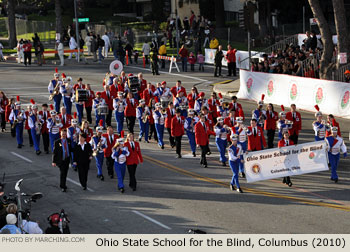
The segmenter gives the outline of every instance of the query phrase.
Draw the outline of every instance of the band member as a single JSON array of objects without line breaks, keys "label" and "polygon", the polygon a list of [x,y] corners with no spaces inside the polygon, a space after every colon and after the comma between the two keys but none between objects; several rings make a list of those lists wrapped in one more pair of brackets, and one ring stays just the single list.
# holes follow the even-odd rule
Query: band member
[{"label": "band member", "polygon": [[206,156],[209,151],[209,135],[216,135],[215,132],[211,131],[209,127],[209,122],[205,120],[207,119],[203,113],[201,114],[200,115],[200,120],[195,126],[195,138],[197,146],[201,148],[201,155],[200,164],[204,166],[204,168],[207,168],[207,163]]},{"label": "band member", "polygon": [[218,117],[218,119],[214,129],[216,136],[215,142],[220,154],[220,161],[224,167],[225,165],[226,167],[226,162],[227,160],[225,154],[225,153],[227,146],[227,136],[230,132],[230,130],[228,126],[226,125],[224,125],[224,120],[222,117]]},{"label": "band member", "polygon": [[31,133],[34,145],[34,149],[35,149],[37,155],[39,155],[41,154],[40,147],[40,139],[41,129],[43,122],[38,112],[38,107],[33,99],[30,100],[30,101],[32,105],[32,112],[28,119],[28,125],[31,129]]},{"label": "band member", "polygon": [[63,193],[67,191],[66,180],[68,172],[71,156],[72,148],[70,139],[67,138],[67,129],[62,129],[61,132],[61,138],[55,141],[53,154],[52,159],[52,166],[54,167],[58,166],[60,170],[60,187]]},{"label": "band member", "polygon": [[[338,130],[337,131],[338,136],[341,137],[341,133],[339,124],[340,123],[336,122],[335,117],[331,114],[330,113],[327,117],[327,124],[329,124],[331,128],[332,127],[337,127]],[[330,136],[331,134],[332,136],[331,131],[326,131],[326,137]]]},{"label": "band member", "polygon": [[113,96],[109,89],[109,85],[105,85],[104,87],[104,91],[101,94],[101,98],[103,98],[106,104],[107,106],[108,104],[108,113],[106,117],[106,122],[107,126],[110,126],[111,124],[111,120],[113,108]]},{"label": "band member", "polygon": [[84,190],[88,189],[87,188],[88,173],[91,159],[92,159],[92,149],[90,144],[86,142],[86,134],[81,132],[79,135],[79,140],[73,151],[74,155],[74,162],[73,164],[77,167],[79,179],[79,181]]},{"label": "band member", "polygon": [[48,90],[54,101],[54,104],[56,112],[59,113],[62,96],[59,91],[60,91],[60,87],[61,83],[59,80],[59,74],[57,69],[56,67],[54,75],[54,79],[50,81],[48,86]]},{"label": "band member", "polygon": [[282,112],[281,110],[280,115],[280,119],[279,119],[277,124],[278,130],[278,134],[279,140],[283,139],[283,136],[284,132],[288,131],[288,133],[293,126],[293,122],[286,119],[286,115],[285,110],[283,105],[281,105]]},{"label": "band member", "polygon": [[129,176],[129,187],[134,191],[136,191],[137,182],[136,179],[135,174],[136,176],[136,170],[137,166],[139,163],[143,163],[143,160],[139,143],[134,141],[134,134],[130,133],[127,135],[127,139],[125,145],[128,148],[129,156],[126,157],[126,162],[128,170]]},{"label": "band member", "polygon": [[125,88],[124,84],[121,84],[121,82],[118,77],[115,77],[113,80],[112,86],[111,84],[110,86],[110,90],[112,97],[117,97],[118,93],[119,92],[123,92],[123,93],[125,92]]},{"label": "band member", "polygon": [[60,115],[59,116],[63,126],[62,128],[67,128],[71,126],[72,115],[71,117],[71,115],[66,113],[66,109],[65,107],[61,107],[60,111],[61,111]]},{"label": "band member", "polygon": [[[92,124],[92,119],[91,114],[92,110],[93,100],[95,99],[95,95],[94,91],[91,90],[90,84],[86,84],[86,90],[88,90],[88,101],[85,101],[84,104],[85,109],[87,116],[87,121],[90,123],[88,124]],[[88,142],[90,141],[85,140]]]},{"label": "band member", "polygon": [[6,124],[5,113],[6,107],[8,104],[8,100],[4,92],[2,91],[0,91],[0,114],[1,128],[2,132],[5,132]]},{"label": "band member", "polygon": [[47,155],[49,152],[49,147],[50,143],[49,136],[49,131],[47,127],[47,119],[51,117],[50,113],[48,111],[48,106],[46,103],[42,105],[42,111],[39,111],[39,115],[40,115],[43,121],[41,131],[41,133],[43,141],[44,150]]},{"label": "band member", "polygon": [[[225,99],[221,98],[217,106],[216,111],[217,111],[216,114],[217,115],[223,118],[224,120],[227,116],[228,117],[230,109],[229,111],[229,103],[223,100]],[[211,113],[213,118],[214,123],[215,121],[214,117],[215,113]]]},{"label": "band member", "polygon": [[[283,139],[281,139],[278,143],[278,148],[284,147],[292,145],[294,145],[294,143],[293,141],[289,139],[289,135],[288,131],[284,131],[283,135]],[[283,183],[288,185],[290,188],[292,185],[292,183],[289,176],[283,178]]]},{"label": "band member", "polygon": [[170,90],[166,85],[168,84],[164,81],[162,82],[160,87],[156,87],[158,88],[154,91],[154,95],[155,97],[156,95],[161,102],[162,98],[167,98],[169,99],[171,97],[172,93],[171,94]]},{"label": "band member", "polygon": [[194,110],[192,109],[188,109],[188,117],[185,119],[184,128],[186,130],[186,134],[189,140],[189,142],[191,149],[193,157],[196,157],[196,145],[194,129],[195,129],[195,125],[199,120],[199,118],[194,115]]},{"label": "band member", "polygon": [[26,116],[25,111],[21,109],[21,104],[19,96],[17,96],[17,100],[15,104],[16,105],[15,109],[12,110],[9,117],[10,122],[16,133],[17,146],[18,148],[22,148],[23,144],[23,133],[24,123],[27,117]]},{"label": "band member", "polygon": [[[248,129],[243,123],[243,117],[237,117],[236,120],[236,124],[235,126],[231,128],[231,136],[235,134],[238,135],[238,144],[240,144],[242,148],[242,153],[244,154],[247,150],[247,141],[248,137],[247,133]],[[240,163],[239,164],[239,175],[241,178],[245,178],[244,165],[244,163],[242,162]]]},{"label": "band member", "polygon": [[277,120],[278,122],[278,113],[274,111],[274,109],[273,104],[269,103],[267,107],[266,115],[266,119],[264,127],[265,130],[267,130],[268,146],[268,148],[274,148],[273,143],[275,135],[276,125]]},{"label": "band member", "polygon": [[138,117],[140,130],[139,137],[139,141],[141,141],[143,135],[145,137],[145,141],[148,143],[149,143],[148,139],[149,133],[149,122],[150,110],[148,106],[146,106],[145,102],[146,101],[142,99],[138,102],[140,102],[139,106],[137,107],[136,114],[137,119]]},{"label": "band member", "polygon": [[108,126],[107,129],[107,133],[102,135],[106,140],[106,148],[104,148],[104,157],[106,160],[106,164],[109,177],[112,179],[114,178],[114,171],[113,173],[114,167],[114,160],[112,157],[112,148],[115,144],[117,139],[118,139],[118,135],[114,134],[114,131],[112,126]]},{"label": "band member", "polygon": [[255,109],[252,113],[252,118],[256,120],[257,121],[257,125],[263,129],[264,129],[264,125],[266,118],[266,112],[263,108],[264,103],[264,99],[265,95],[263,93],[260,101],[258,101],[258,105],[257,109]]},{"label": "band member", "polygon": [[124,180],[126,169],[126,164],[127,158],[130,154],[130,153],[127,146],[125,145],[124,144],[124,136],[121,136],[121,138],[117,139],[116,143],[113,147],[112,152],[112,157],[114,160],[114,166],[118,181],[118,190],[122,193],[124,193],[125,189],[124,188]]},{"label": "band member", "polygon": [[243,191],[240,186],[238,172],[239,174],[239,166],[244,162],[243,159],[243,151],[242,147],[238,142],[238,135],[234,134],[231,136],[231,140],[232,144],[231,144],[228,149],[229,163],[231,169],[233,173],[232,180],[231,178],[230,188],[232,191],[235,190],[238,192],[243,193]]},{"label": "band member", "polygon": [[26,116],[25,125],[25,130],[27,130],[29,140],[29,144],[31,148],[33,145],[33,141],[31,133],[31,128],[30,128],[28,123],[29,117],[30,116],[32,112],[32,108],[30,104],[29,106],[28,104],[27,109],[25,112],[25,118]]},{"label": "band member", "polygon": [[147,85],[147,89],[144,90],[142,94],[142,98],[145,100],[146,104],[149,104],[149,100],[154,97],[154,93],[156,89],[155,89],[154,85],[151,85],[153,84],[149,82]]},{"label": "band member", "polygon": [[[105,111],[103,112],[101,108],[105,106],[107,106],[104,99],[101,96],[101,92],[96,92],[96,97],[93,101],[93,107],[95,111],[95,128],[98,126],[100,121],[102,120],[103,127],[105,130],[105,113],[108,113]],[[108,111],[108,106],[107,109]]]},{"label": "band member", "polygon": [[171,133],[171,122],[173,118],[175,115],[175,109],[173,103],[174,102],[169,102],[167,110],[167,116],[165,122],[165,128],[167,129],[169,136],[169,141],[171,148],[174,148],[175,146],[175,140]]},{"label": "band member", "polygon": [[137,97],[135,97],[138,101],[142,95],[144,90],[146,89],[148,85],[147,86],[147,82],[144,78],[143,80],[143,74],[141,73],[138,74],[139,86],[139,90],[137,94]]},{"label": "band member", "polygon": [[62,83],[60,87],[60,92],[63,98],[63,104],[66,109],[67,114],[71,115],[72,107],[72,102],[73,88],[71,84],[71,77],[66,77],[64,73],[62,73]]},{"label": "band member", "polygon": [[150,114],[149,114],[150,116],[148,117],[149,121],[149,135],[148,139],[152,140],[152,134],[153,136],[155,141],[158,142],[158,138],[155,126],[154,118],[153,117],[153,113],[156,109],[155,105],[158,101],[158,98],[156,97],[152,98],[151,98],[149,103],[148,105]]},{"label": "band member", "polygon": [[92,147],[93,151],[93,155],[95,158],[97,170],[97,178],[99,178],[103,182],[104,178],[102,170],[104,158],[104,148],[106,148],[107,147],[106,138],[102,136],[103,132],[103,123],[101,119],[99,126],[96,129],[96,135],[93,136],[90,142],[90,144]]},{"label": "band member", "polygon": [[51,146],[51,150],[53,153],[54,147],[54,142],[60,138],[60,131],[63,127],[63,125],[60,118],[57,114],[57,113],[52,104],[50,104],[50,116],[47,120],[47,126],[49,134],[49,138]]},{"label": "band member", "polygon": [[129,131],[129,132],[133,133],[134,132],[134,128],[136,117],[136,110],[138,105],[138,101],[134,98],[134,96],[132,92],[127,93],[126,106],[124,113],[124,114],[126,118],[127,127]]},{"label": "band member", "polygon": [[184,95],[183,91],[180,91],[177,95],[174,100],[174,105],[176,110],[178,107],[181,111],[181,116],[187,117],[188,102],[186,97]]},{"label": "band member", "polygon": [[302,121],[300,113],[296,111],[296,106],[295,104],[291,104],[291,111],[286,113],[286,119],[293,122],[293,125],[291,129],[289,130],[290,138],[296,145],[298,142],[298,138],[300,131],[302,127]]},{"label": "band member", "polygon": [[[15,109],[16,106],[15,103],[16,102],[15,98],[10,98],[12,99],[7,99],[9,100],[8,104],[5,109],[5,118],[6,122],[10,122],[9,120],[9,117],[12,110]],[[14,128],[13,128],[11,123],[10,123],[11,127],[11,135],[13,138],[16,137],[16,132]]]},{"label": "band member", "polygon": [[199,95],[198,99],[195,101],[194,108],[195,112],[200,113],[203,107],[207,107],[208,109],[208,104],[206,99],[204,98],[205,94],[204,92],[200,92]]},{"label": "band member", "polygon": [[257,125],[257,121],[256,119],[252,119],[251,122],[251,126],[249,126],[247,131],[248,139],[248,151],[258,151],[264,149],[262,148],[266,148],[266,141],[263,133],[263,129],[259,126]]},{"label": "band member", "polygon": [[321,141],[325,139],[326,131],[329,131],[330,129],[331,128],[327,125],[326,124],[325,120],[323,120],[323,116],[321,111],[319,109],[318,105],[315,105],[315,109],[318,111],[315,113],[316,121],[313,122],[313,127],[315,134],[315,141]]},{"label": "band member", "polygon": [[331,130],[332,135],[328,137],[326,137],[327,148],[328,152],[328,157],[331,168],[331,180],[337,183],[338,181],[337,169],[339,161],[340,155],[340,151],[342,151],[344,156],[344,159],[347,155],[347,148],[343,140],[337,133],[337,127],[332,127]]},{"label": "band member", "polygon": [[127,105],[127,104],[123,96],[123,94],[122,92],[118,92],[118,97],[113,100],[113,107],[115,111],[115,116],[117,123],[117,133],[120,134],[123,129],[124,117],[124,111]]},{"label": "band member", "polygon": [[[218,112],[218,106],[224,102],[224,100],[221,93],[218,94],[220,99],[220,102],[215,92],[214,91],[211,95],[211,98],[208,100],[209,112],[212,116],[215,125],[217,121],[217,117],[220,116]],[[225,118],[226,118],[226,115],[220,115]]]},{"label": "band member", "polygon": [[182,85],[181,81],[179,79],[176,83],[176,85],[171,88],[170,91],[172,94],[174,98],[178,96],[177,95],[181,92],[183,92],[183,94],[186,98],[187,95],[186,90]]},{"label": "band member", "polygon": [[[76,110],[77,112],[79,125],[80,124],[82,123],[83,114],[83,110],[84,102],[79,102],[75,101]],[[85,84],[82,83],[83,79],[81,78],[80,77],[77,81],[77,82],[73,87],[74,92],[76,92],[76,90],[85,89]],[[76,94],[72,96],[76,98],[75,99],[79,98],[74,96],[77,94],[75,93]],[[74,99],[73,97],[72,99]]]},{"label": "band member", "polygon": [[194,109],[195,101],[199,98],[199,94],[198,91],[196,87],[192,87],[191,92],[192,93],[188,94],[187,99],[189,104],[189,108],[192,109]]},{"label": "band member", "polygon": [[181,158],[181,141],[182,137],[184,134],[184,125],[185,119],[182,115],[181,117],[181,111],[182,110],[178,109],[176,111],[176,116],[172,118],[171,125],[171,133],[175,140],[175,142],[177,158]]},{"label": "band member", "polygon": [[230,110],[229,113],[228,118],[227,116],[224,120],[224,124],[231,128],[235,126],[236,122],[236,118],[235,113],[237,113],[233,110]]},{"label": "band member", "polygon": [[119,78],[120,83],[124,86],[128,81],[128,79],[125,72],[123,71],[122,71]]},{"label": "band member", "polygon": [[89,143],[93,135],[93,131],[89,126],[89,122],[87,121],[83,121],[81,126],[80,131],[86,135],[86,137],[85,141]]},{"label": "band member", "polygon": [[235,111],[235,118],[238,117],[242,117],[244,122],[244,112],[242,107],[240,103],[237,103],[237,98],[236,96],[232,96],[232,101],[229,105],[229,109]]},{"label": "band member", "polygon": [[[68,137],[71,141],[72,148],[76,148],[75,147],[78,142],[79,138],[80,128],[78,127],[77,112],[74,112],[74,116],[72,120],[71,118],[71,126],[67,128],[67,139]],[[77,170],[75,165],[73,164],[74,156],[73,152],[71,154],[72,158],[71,161],[73,170],[75,171]],[[71,150],[73,151],[73,149]]]},{"label": "band member", "polygon": [[158,138],[158,144],[161,149],[164,149],[163,134],[164,136],[164,127],[165,121],[167,117],[167,112],[166,110],[162,110],[161,103],[157,102],[155,105],[156,110],[153,113],[153,118],[155,123],[155,127]]}]

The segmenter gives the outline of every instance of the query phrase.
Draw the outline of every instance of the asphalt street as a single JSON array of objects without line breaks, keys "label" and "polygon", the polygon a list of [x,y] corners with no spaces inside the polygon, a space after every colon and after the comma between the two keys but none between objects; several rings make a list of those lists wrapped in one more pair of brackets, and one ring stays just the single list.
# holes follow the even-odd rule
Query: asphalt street
[{"label": "asphalt street", "polygon": [[[44,230],[47,226],[47,216],[64,208],[71,220],[70,226],[72,233],[186,233],[188,229],[196,228],[211,233],[349,233],[350,219],[350,182],[350,160],[341,158],[339,170],[339,184],[330,181],[330,171],[292,177],[293,187],[290,188],[282,184],[280,179],[247,184],[241,179],[244,194],[229,191],[229,184],[232,174],[229,167],[222,167],[219,162],[219,156],[213,137],[210,146],[212,153],[208,160],[208,168],[202,168],[199,164],[199,155],[193,159],[186,136],[182,140],[183,159],[175,159],[175,151],[169,147],[167,133],[165,133],[165,149],[161,150],[153,139],[150,143],[141,142],[141,146],[144,163],[137,168],[138,189],[134,192],[128,187],[123,195],[117,191],[117,180],[106,177],[104,182],[97,179],[95,161],[91,163],[87,191],[83,191],[78,181],[78,174],[70,169],[68,175],[68,193],[62,193],[59,189],[59,169],[51,166],[51,154],[35,155],[34,149],[29,147],[27,132],[24,133],[24,148],[18,150],[16,142],[8,132],[0,134],[0,174],[6,173],[6,193],[13,191],[15,182],[23,177],[22,190],[28,193],[41,191],[45,196],[32,206],[32,219],[38,221]],[[32,97],[39,105],[48,101],[47,87],[56,66],[28,67],[13,63],[0,63],[0,89],[10,96],[20,95],[23,104],[27,104]],[[143,72],[146,80],[155,83],[165,80],[171,88],[179,78],[188,91],[194,85],[208,97],[212,89],[211,84],[227,80],[227,78],[214,78],[212,67],[206,66],[206,72],[168,73],[167,69],[158,76],[154,76],[140,65],[132,65],[124,68],[127,73]],[[101,64],[78,64],[68,61],[66,67],[58,67],[59,71],[75,79],[82,77],[84,83],[90,83],[95,92],[102,89],[102,80],[107,72],[110,61],[106,60]],[[313,141],[313,132],[311,126],[314,114],[302,112],[303,126],[300,142]],[[246,117],[250,120],[250,112],[256,107],[254,102],[241,101]],[[349,146],[348,129],[348,120],[338,120],[347,145]],[[128,173],[124,184],[128,185]],[[103,172],[107,175],[106,166]],[[138,132],[138,123],[135,128]]]}]

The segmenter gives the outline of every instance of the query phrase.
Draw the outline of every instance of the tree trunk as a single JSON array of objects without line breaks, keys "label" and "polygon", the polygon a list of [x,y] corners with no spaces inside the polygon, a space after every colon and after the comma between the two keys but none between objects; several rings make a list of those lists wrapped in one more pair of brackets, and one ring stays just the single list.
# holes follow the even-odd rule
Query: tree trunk
[{"label": "tree trunk", "polygon": [[258,1],[258,7],[259,25],[259,36],[261,37],[265,37],[267,33],[267,13],[266,15],[267,10],[267,6],[265,1],[260,1],[262,0]]},{"label": "tree trunk", "polygon": [[15,0],[8,0],[8,17],[9,35],[9,44],[10,48],[13,48],[17,46],[16,29],[15,10]]},{"label": "tree trunk", "polygon": [[[332,0],[333,4],[334,16],[337,34],[338,40],[338,53],[348,53],[349,51],[349,45],[348,40],[349,38],[347,30],[347,25],[345,9],[344,4],[344,0]],[[338,60],[337,63],[337,68],[339,68],[340,64]]]},{"label": "tree trunk", "polygon": [[224,0],[216,0],[214,1],[215,5],[215,11],[216,27],[221,28],[225,26],[225,17],[224,4]]},{"label": "tree trunk", "polygon": [[62,32],[62,12],[61,7],[60,0],[55,0],[55,7],[56,23],[56,33],[58,33],[62,36],[63,35]]},{"label": "tree trunk", "polygon": [[331,70],[335,67],[332,63],[333,49],[333,45],[332,36],[329,25],[323,13],[320,5],[319,0],[308,0],[310,6],[314,16],[318,21],[318,25],[320,30],[322,42],[323,42],[323,51],[320,63],[320,78],[323,79],[331,79]]}]

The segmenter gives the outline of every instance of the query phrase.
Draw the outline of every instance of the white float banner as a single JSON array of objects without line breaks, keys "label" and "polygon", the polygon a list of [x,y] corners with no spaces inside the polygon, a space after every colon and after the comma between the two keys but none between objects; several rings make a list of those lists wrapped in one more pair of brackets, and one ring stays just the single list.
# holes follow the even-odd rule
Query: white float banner
[{"label": "white float banner", "polygon": [[[249,53],[250,52],[246,51],[237,50],[236,55],[236,67],[240,69],[245,69],[249,70],[249,61],[247,58],[249,57]],[[216,51],[216,49],[210,49],[206,48],[205,51],[205,63],[210,64],[214,64],[214,60]],[[263,52],[259,52],[253,51],[250,53],[253,55],[252,58],[258,58],[262,57]],[[227,61],[225,57],[222,60],[222,64],[223,66],[227,66]],[[224,55],[226,56],[227,52],[226,50],[223,50]],[[241,60],[245,60],[243,61],[241,63]]]},{"label": "white float banner", "polygon": [[349,83],[293,76],[292,75],[264,73],[258,72],[253,72],[240,69],[240,88],[237,97],[239,98],[257,101],[261,99],[261,95],[265,93],[265,103],[271,103],[279,105],[290,106],[290,104],[296,104],[297,108],[300,109],[312,112],[316,112],[314,106],[318,105],[321,111],[325,114],[332,114],[339,117],[350,119],[350,87]]},{"label": "white float banner", "polygon": [[328,170],[328,164],[326,146],[326,141],[317,141],[319,142],[314,142],[278,148],[268,149],[260,151],[250,152],[244,155],[245,169],[246,178],[248,183],[259,181],[289,176],[292,176]]}]

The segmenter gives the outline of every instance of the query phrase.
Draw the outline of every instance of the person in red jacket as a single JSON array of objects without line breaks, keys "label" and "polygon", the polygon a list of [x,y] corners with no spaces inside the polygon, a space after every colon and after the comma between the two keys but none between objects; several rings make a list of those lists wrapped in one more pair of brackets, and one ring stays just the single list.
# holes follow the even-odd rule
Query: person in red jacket
[{"label": "person in red jacket", "polygon": [[[293,141],[289,139],[289,134],[286,130],[283,135],[283,139],[281,139],[278,143],[278,148],[286,147],[287,146],[294,145],[294,142]],[[283,183],[288,185],[290,188],[292,185],[292,183],[289,176],[283,178]]]},{"label": "person in red jacket", "polygon": [[176,111],[176,116],[172,118],[171,123],[171,135],[175,138],[175,142],[176,148],[177,158],[181,158],[181,141],[182,137],[184,134],[184,125],[185,119],[182,115],[181,117],[181,111],[182,110],[178,109]]},{"label": "person in red jacket", "polygon": [[8,104],[8,99],[3,91],[0,91],[0,116],[1,126],[2,132],[4,132],[6,127],[6,119],[5,115],[6,107]]},{"label": "person in red jacket", "polygon": [[194,109],[195,101],[199,98],[199,94],[197,89],[196,87],[192,87],[191,92],[187,97],[188,103],[190,109]]},{"label": "person in red jacket", "polygon": [[286,119],[293,122],[292,128],[290,129],[289,130],[290,139],[296,144],[298,143],[298,138],[300,131],[302,127],[302,121],[300,113],[296,111],[296,106],[295,104],[291,104],[291,111],[286,113]]},{"label": "person in red jacket", "polygon": [[262,148],[266,148],[266,141],[263,133],[263,129],[259,126],[257,125],[257,121],[256,119],[252,119],[251,122],[251,126],[248,127],[247,136],[248,134],[248,151],[258,151],[264,149]]},{"label": "person in red jacket", "polygon": [[65,107],[61,107],[59,117],[63,125],[62,129],[60,130],[65,129],[71,126],[71,122],[72,116],[66,113],[66,109]]},{"label": "person in red jacket", "polygon": [[187,95],[186,90],[182,85],[181,81],[179,79],[176,83],[176,85],[171,88],[170,91],[173,94],[174,100],[180,92],[183,92],[183,94],[186,98]]},{"label": "person in red jacket", "polygon": [[[12,99],[8,99],[7,105],[5,107],[5,113],[4,111],[5,119],[5,123],[8,122],[9,122],[9,117],[12,110],[15,109],[15,100],[16,102],[15,98],[10,98]],[[12,129],[12,125],[10,122],[11,126],[11,135],[12,137],[16,137],[16,133],[14,129],[13,127]]]},{"label": "person in red jacket", "polygon": [[235,75],[236,77],[236,54],[237,50],[232,48],[232,47],[229,43],[227,53],[225,57],[227,61],[228,65],[228,75],[226,76],[231,76],[232,73],[234,77]]},{"label": "person in red jacket", "polygon": [[127,156],[126,161],[128,171],[129,175],[129,187],[131,187],[135,192],[137,183],[135,175],[137,166],[139,163],[143,163],[143,159],[139,143],[134,141],[134,134],[132,133],[127,134],[127,139],[125,143],[125,147],[127,147],[130,154]]},{"label": "person in red jacket", "polygon": [[175,140],[171,133],[171,125],[172,119],[175,115],[175,109],[173,103],[174,102],[169,102],[167,110],[167,116],[165,120],[165,128],[167,129],[169,136],[169,141],[171,148],[174,148],[175,146]]},{"label": "person in red jacket", "polygon": [[182,62],[182,70],[183,72],[187,72],[187,67],[188,55],[188,51],[185,47],[185,45],[183,45],[179,51],[179,54],[181,58]]},{"label": "person in red jacket", "polygon": [[274,111],[274,109],[273,104],[269,103],[267,107],[265,124],[264,125],[264,129],[267,130],[268,146],[268,148],[274,148],[273,143],[275,135],[276,125],[277,120],[278,122],[278,113]]},{"label": "person in red jacket", "polygon": [[[332,127],[337,127],[338,130],[337,133],[338,136],[341,137],[340,127],[338,121],[337,123],[333,115],[331,114],[330,113],[327,117],[327,124],[328,122],[331,126]],[[326,137],[330,136],[332,135],[331,131],[326,131]]]},{"label": "person in red jacket", "polygon": [[236,96],[232,96],[232,101],[229,105],[229,110],[233,110],[237,113],[235,113],[235,118],[239,117],[243,117],[243,121],[244,119],[244,112],[241,104],[237,102],[237,98]]},{"label": "person in red jacket", "polygon": [[41,131],[43,142],[44,150],[47,155],[49,152],[49,146],[50,142],[49,137],[49,132],[47,126],[47,119],[51,117],[51,116],[48,110],[48,106],[45,102],[43,105],[42,103],[42,111],[39,111],[39,114],[43,120],[43,122],[42,126]]},{"label": "person in red jacket", "polygon": [[[215,92],[214,91],[211,95],[211,97],[208,101],[209,111],[209,115],[210,113],[213,119],[213,124],[216,124],[217,120],[217,117],[221,115],[218,115],[217,106],[221,105],[220,104],[220,103]],[[219,95],[221,101],[222,97],[221,93],[220,92]]]},{"label": "person in red jacket", "polygon": [[139,98],[142,96],[143,92],[147,87],[147,82],[144,78],[143,80],[143,75],[144,74],[140,73],[138,74],[138,78],[140,86],[139,90],[137,94],[138,94],[138,97],[134,97],[138,100],[142,98]]},{"label": "person in red jacket", "polygon": [[206,119],[205,115],[202,112],[200,115],[200,120],[195,126],[195,138],[197,146],[201,148],[201,155],[200,164],[204,166],[205,169],[207,167],[207,163],[206,156],[209,151],[209,136],[211,135],[215,135],[215,132],[211,131],[209,126],[209,122]]},{"label": "person in red jacket", "polygon": [[126,118],[127,127],[130,133],[134,133],[134,128],[136,117],[136,110],[138,105],[138,101],[134,98],[132,91],[127,94],[126,104],[127,104],[124,111],[124,114]]},{"label": "person in red jacket", "polygon": [[194,52],[191,52],[188,58],[188,61],[190,65],[191,69],[191,71],[194,71],[194,67],[196,62],[196,58],[193,53]]},{"label": "person in red jacket", "polygon": [[143,99],[144,99],[146,104],[149,104],[150,99],[154,97],[154,94],[155,88],[153,84],[149,82],[147,85],[147,88],[143,91],[142,98]]},{"label": "person in red jacket", "polygon": [[106,158],[106,164],[108,172],[109,177],[112,179],[114,178],[114,160],[112,157],[112,147],[115,145],[116,141],[119,137],[117,134],[114,134],[114,131],[112,126],[108,126],[107,129],[107,133],[103,134],[102,136],[106,138],[107,147],[103,149],[104,153],[104,157]]},{"label": "person in red jacket", "polygon": [[[87,116],[87,120],[91,125],[92,123],[92,119],[91,114],[92,110],[93,100],[95,99],[95,95],[94,91],[91,90],[90,84],[86,84],[86,90],[88,90],[88,101],[86,101],[85,100],[84,105],[86,112]],[[90,142],[88,141],[86,140],[86,142]]]},{"label": "person in red jacket", "polygon": [[108,113],[106,119],[106,123],[109,127],[111,124],[111,120],[113,109],[114,111],[113,104],[113,100],[114,98],[110,90],[110,89],[109,85],[105,85],[104,88],[104,90],[101,95],[101,98],[103,98],[108,106]]}]

